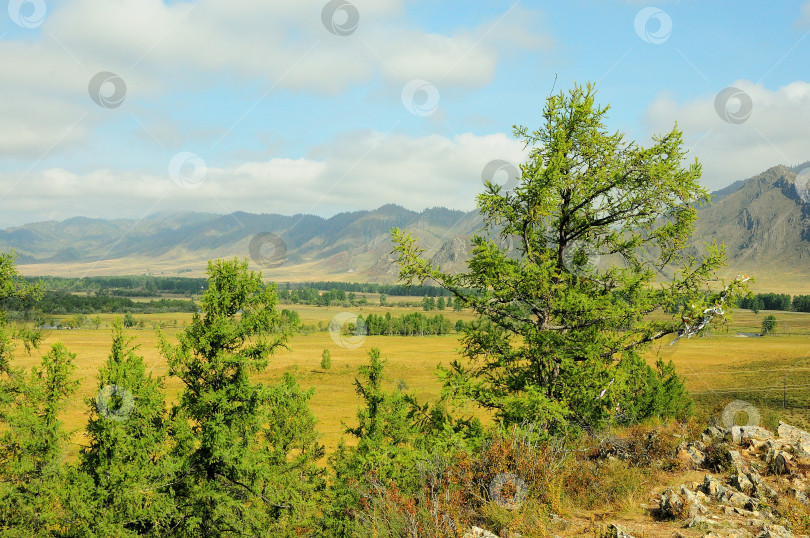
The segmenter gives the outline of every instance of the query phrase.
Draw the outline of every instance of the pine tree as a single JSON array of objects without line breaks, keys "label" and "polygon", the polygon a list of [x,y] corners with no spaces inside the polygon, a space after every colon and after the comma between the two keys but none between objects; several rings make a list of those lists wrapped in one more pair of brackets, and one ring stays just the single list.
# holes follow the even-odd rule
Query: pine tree
[{"label": "pine tree", "polygon": [[417,432],[410,415],[411,407],[409,399],[401,391],[390,392],[383,389],[385,362],[378,348],[373,348],[368,353],[369,363],[359,368],[360,377],[355,379],[355,391],[364,403],[357,411],[357,427],[346,428],[345,432],[357,439],[357,446],[347,447],[343,439],[330,459],[335,478],[330,488],[331,504],[324,517],[329,536],[356,536],[359,532],[349,514],[359,507],[361,498],[368,497],[376,484],[384,488],[394,482],[398,489],[406,494],[411,493],[417,484],[415,471],[417,460],[425,454],[415,447]]},{"label": "pine tree", "polygon": [[171,453],[170,423],[165,404],[162,380],[147,374],[143,359],[132,345],[132,339],[125,336],[122,321],[117,317],[113,322],[111,350],[107,361],[99,370],[96,396],[87,400],[90,417],[86,429],[89,445],[79,453],[79,472],[86,475],[77,477],[91,486],[92,494],[76,505],[77,518],[83,522],[82,532],[110,536],[120,536],[152,533],[163,534],[178,520],[172,494],[172,485],[178,472],[177,460]]},{"label": "pine tree", "polygon": [[323,447],[317,443],[314,418],[307,405],[313,391],[302,391],[289,373],[278,385],[269,387],[251,381],[251,374],[260,373],[267,367],[269,356],[286,344],[291,332],[276,309],[275,285],[263,285],[261,275],[248,270],[248,262],[234,259],[211,261],[208,266],[209,287],[202,297],[201,314],[197,314],[174,346],[162,339],[163,353],[167,357],[171,373],[186,385],[174,410],[178,454],[183,460],[183,471],[175,488],[181,519],[177,532],[191,536],[232,534],[281,535],[305,532],[312,521],[319,491],[324,487],[322,472],[314,463],[323,455]]},{"label": "pine tree", "polygon": [[78,383],[70,378],[75,366],[75,354],[68,352],[63,344],[57,343],[42,358],[40,368],[33,368],[28,376],[23,377],[22,371],[9,372],[12,379],[3,388],[2,421],[4,430],[0,436],[0,521],[0,529],[10,529],[6,536],[31,536],[44,534],[46,530],[67,525],[65,515],[61,509],[67,497],[65,468],[62,459],[68,435],[63,429],[58,415],[63,410],[67,400],[75,391]]},{"label": "pine tree", "polygon": [[[0,310],[0,527],[4,536],[36,536],[67,525],[65,514],[61,508],[69,495],[66,485],[66,475],[62,460],[68,434],[63,430],[59,415],[68,399],[75,391],[78,382],[71,379],[75,356],[61,344],[54,344],[41,360],[40,366],[28,372],[12,364],[13,353],[18,342],[30,353],[41,341],[41,333],[12,326],[8,323],[5,311]],[[15,253],[0,253],[0,300],[15,299],[26,303],[40,296],[40,290],[35,286],[29,286],[20,276],[15,267]]]}]

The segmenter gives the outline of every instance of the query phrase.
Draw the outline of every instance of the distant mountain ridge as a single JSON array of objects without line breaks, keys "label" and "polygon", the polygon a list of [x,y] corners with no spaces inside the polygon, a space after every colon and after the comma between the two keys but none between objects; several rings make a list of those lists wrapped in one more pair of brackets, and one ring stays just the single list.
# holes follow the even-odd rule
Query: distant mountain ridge
[{"label": "distant mountain ridge", "polygon": [[[291,216],[238,212],[227,215],[193,212],[157,213],[140,220],[75,217],[61,222],[46,221],[0,230],[0,250],[16,249],[20,268],[24,274],[82,275],[101,274],[166,274],[203,275],[208,258],[249,257],[251,240],[259,234],[270,232],[284,241],[284,259],[268,265],[261,257],[251,262],[268,277],[278,281],[337,280],[391,282],[397,279],[389,230],[395,226],[411,232],[434,261],[448,271],[462,271],[469,256],[469,236],[483,227],[478,213],[435,207],[417,213],[391,203],[376,209],[341,213],[329,218],[300,214]],[[810,166],[809,162],[792,167],[778,165],[746,180],[741,180],[712,193],[713,205],[699,209],[693,242],[693,253],[702,254],[704,244],[716,240],[725,244],[729,262],[723,274],[729,277],[741,272],[755,275],[760,290],[810,293],[810,205],[796,190],[797,174]]]},{"label": "distant mountain ridge", "polygon": [[477,212],[465,212],[438,207],[415,212],[391,203],[374,210],[341,213],[329,218],[300,214],[291,216],[238,212],[226,215],[193,212],[159,213],[140,219],[101,219],[74,217],[61,222],[46,221],[0,230],[0,250],[14,249],[18,255],[18,265],[25,274],[79,275],[83,274],[182,273],[190,276],[203,273],[208,259],[223,257],[250,257],[250,240],[259,234],[271,232],[282,239],[286,250],[283,265],[264,267],[262,258],[254,260],[257,269],[274,278],[296,280],[296,276],[318,276],[339,280],[349,276],[362,280],[374,275],[390,282],[397,275],[379,267],[392,262],[390,232],[394,226],[412,231],[429,250],[438,251],[444,242],[456,236],[468,236],[481,226]]}]

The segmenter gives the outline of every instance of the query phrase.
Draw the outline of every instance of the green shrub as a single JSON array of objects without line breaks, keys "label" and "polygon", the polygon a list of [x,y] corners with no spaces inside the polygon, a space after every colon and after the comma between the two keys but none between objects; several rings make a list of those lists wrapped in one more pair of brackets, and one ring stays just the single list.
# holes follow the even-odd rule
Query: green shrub
[{"label": "green shrub", "polygon": [[766,336],[764,335],[772,334],[776,332],[777,322],[775,315],[768,315],[762,320],[761,329],[761,335]]}]

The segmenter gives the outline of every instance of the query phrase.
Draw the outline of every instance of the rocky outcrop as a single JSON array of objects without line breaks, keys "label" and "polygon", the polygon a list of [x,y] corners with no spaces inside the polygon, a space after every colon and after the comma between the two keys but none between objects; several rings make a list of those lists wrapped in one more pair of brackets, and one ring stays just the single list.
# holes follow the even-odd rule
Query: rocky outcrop
[{"label": "rocky outcrop", "polygon": [[[754,426],[735,426],[726,430],[715,427],[706,428],[700,441],[678,445],[676,456],[687,468],[702,468],[721,467],[724,475],[706,474],[702,482],[666,488],[660,495],[658,513],[659,518],[680,521],[685,528],[700,528],[705,530],[704,538],[716,536],[735,536],[751,538],[785,538],[794,536],[782,518],[780,500],[787,495],[799,502],[810,505],[810,490],[806,481],[810,475],[810,460],[804,455],[810,451],[810,433],[781,422],[776,432]],[[785,478],[789,479],[790,487],[785,488]]]},{"label": "rocky outcrop", "polygon": [[[679,526],[690,530],[683,533],[676,531],[671,534],[679,538],[698,536],[705,538],[786,538],[803,536],[790,530],[797,520],[792,517],[797,502],[810,506],[810,457],[810,433],[790,425],[780,422],[776,432],[757,426],[709,427],[703,432],[699,441],[684,441],[677,446],[673,455],[683,470],[705,469],[702,482],[693,482],[662,488],[656,496],[658,507],[641,506],[662,524]],[[633,535],[648,535],[648,529],[620,526],[615,523],[598,533],[599,538],[625,538]],[[608,459],[623,459],[622,441],[613,438],[601,443],[598,457]]]}]

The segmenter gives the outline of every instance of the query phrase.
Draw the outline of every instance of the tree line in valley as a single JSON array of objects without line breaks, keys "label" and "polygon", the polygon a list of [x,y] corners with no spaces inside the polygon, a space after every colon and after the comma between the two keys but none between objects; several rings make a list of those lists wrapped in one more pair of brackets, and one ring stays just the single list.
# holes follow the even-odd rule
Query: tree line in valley
[{"label": "tree line in valley", "polygon": [[419,312],[414,312],[398,317],[391,316],[390,311],[384,315],[368,314],[365,318],[359,317],[357,323],[363,326],[367,335],[390,335],[413,336],[442,335],[453,331],[462,332],[466,326],[464,320],[458,320],[454,323],[440,314],[432,316],[427,316]]},{"label": "tree line in valley", "polygon": [[[321,306],[364,306],[370,303],[365,295],[358,296],[354,291],[347,291],[341,288],[323,289],[305,286],[300,288],[287,290],[282,289],[278,291],[279,301],[285,304],[299,304]],[[446,297],[442,295],[424,295],[422,301],[405,301],[389,302],[387,294],[381,292],[378,302],[380,306],[421,307],[425,310],[442,310],[451,305],[457,312],[463,308],[462,303],[458,297]],[[428,286],[413,286],[411,296],[419,296],[421,292],[433,287]],[[318,284],[326,286],[332,283],[323,282]],[[390,286],[385,286],[380,289],[390,288]],[[408,287],[402,286],[403,290]]]},{"label": "tree line in valley", "polygon": [[102,295],[136,297],[157,297],[167,294],[177,294],[189,296],[202,293],[207,285],[207,280],[203,278],[175,277],[144,275],[134,275],[132,276],[103,276],[71,277],[41,276],[37,277],[27,276],[23,278],[29,283],[40,285],[43,290],[73,293],[88,293],[96,295]]},{"label": "tree line in valley", "polygon": [[792,296],[788,294],[766,293],[758,293],[740,299],[738,307],[749,309],[756,313],[762,310],[792,311],[799,312],[810,312],[810,295],[800,295]]},{"label": "tree line in valley", "polygon": [[188,313],[195,312],[199,309],[192,299],[170,299],[164,298],[145,301],[137,301],[124,297],[115,297],[103,295],[79,295],[63,291],[45,291],[35,297],[8,297],[0,301],[0,308],[19,314],[15,318],[35,321],[44,314],[51,315],[60,315],[77,313],[86,314],[113,313],[139,313],[144,314],[157,313],[184,312]]},{"label": "tree line in valley", "polygon": [[[207,278],[176,277],[148,275],[114,276],[61,277],[53,276],[26,276],[22,279],[31,284],[38,284],[43,290],[88,293],[99,295],[138,297],[148,297],[169,294],[200,295],[208,286]],[[279,284],[279,298],[291,297],[284,292],[300,292],[291,296],[308,296],[310,288],[320,292],[338,290],[348,293],[377,293],[392,296],[426,296],[435,297],[452,295],[447,291],[437,286],[366,283],[355,283],[325,281]]]},{"label": "tree line in valley", "polygon": [[[24,303],[13,298],[6,299],[0,306],[10,311],[21,312],[31,309],[46,314],[143,313],[194,312],[195,308],[191,299],[184,300],[165,296],[169,295],[198,296],[207,289],[207,280],[203,278],[173,277],[145,275],[131,276],[99,276],[76,278],[47,276],[37,277],[21,277],[30,284],[37,284],[43,293],[35,299],[36,304]],[[320,306],[363,306],[370,303],[364,293],[380,293],[379,304],[385,306],[415,307],[426,306],[427,302],[403,301],[388,303],[387,296],[415,296],[433,299],[434,308],[438,297],[442,305],[448,292],[435,286],[329,282],[323,281],[301,284],[287,283],[278,290],[279,301],[286,304],[300,304]],[[140,298],[154,297],[163,299],[145,302],[133,301],[129,297]]]},{"label": "tree line in valley", "polygon": [[289,283],[279,286],[279,292],[304,288],[310,288],[318,290],[341,290],[345,292],[375,293],[393,296],[425,296],[436,297],[443,296],[447,297],[453,295],[449,291],[438,286],[423,285],[417,284],[410,285],[394,284],[364,283],[354,283],[322,281],[297,284]]},{"label": "tree line in valley", "polygon": [[[133,276],[97,276],[77,278],[48,276],[36,277],[23,277],[29,284],[38,283],[45,292],[34,307],[46,314],[95,313],[120,313],[127,312],[144,313],[193,312],[192,302],[175,299],[145,302],[130,301],[128,297],[160,297],[167,294],[198,295],[208,287],[206,279],[200,278],[137,275]],[[278,287],[279,301],[286,304],[300,304],[322,306],[363,306],[371,303],[363,294],[368,293],[380,294],[379,305],[390,306],[421,307],[425,310],[443,310],[445,304],[457,310],[461,309],[461,302],[451,292],[439,286],[318,281],[303,283],[286,283]],[[793,295],[781,293],[756,293],[740,299],[738,306],[756,312],[763,310],[810,312],[810,295]],[[423,297],[422,302],[387,302],[387,296],[410,296]],[[8,310],[21,311],[31,306],[10,300],[0,305]]]},{"label": "tree line in valley", "polygon": [[[387,311],[385,315],[378,315],[371,313],[365,317],[361,315],[351,322],[339,328],[340,332],[346,336],[374,335],[397,336],[428,336],[449,334],[454,331],[459,333],[463,331],[468,324],[464,321],[459,319],[454,322],[440,314],[430,316],[417,312],[408,313],[398,317]],[[317,325],[303,325],[299,314],[294,310],[282,309],[282,316],[290,324],[306,334],[318,331],[339,330],[322,321]]]}]

